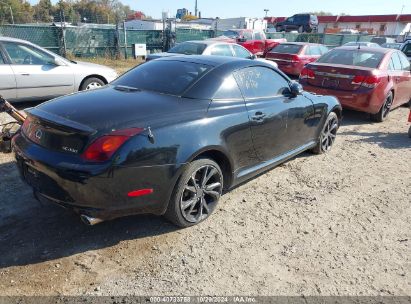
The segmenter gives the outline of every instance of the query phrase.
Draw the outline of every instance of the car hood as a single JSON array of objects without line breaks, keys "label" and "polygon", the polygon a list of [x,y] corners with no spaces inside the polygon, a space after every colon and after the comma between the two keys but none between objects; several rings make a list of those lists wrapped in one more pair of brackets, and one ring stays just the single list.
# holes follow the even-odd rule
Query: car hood
[{"label": "car hood", "polygon": [[131,127],[143,127],[163,125],[171,123],[177,119],[183,121],[189,117],[203,116],[207,109],[209,101],[205,101],[188,99],[146,91],[136,91],[130,92],[117,90],[112,86],[108,86],[97,90],[81,92],[65,96],[49,101],[29,110],[28,113],[46,120],[59,124],[68,126],[73,125],[84,126],[89,130],[95,130],[98,134]]},{"label": "car hood", "polygon": [[116,77],[118,76],[117,72],[113,69],[109,67],[102,65],[86,62],[76,61],[76,63],[70,62],[71,66],[75,69],[85,71],[90,71],[91,74],[96,73],[103,73],[112,76],[116,75]]}]

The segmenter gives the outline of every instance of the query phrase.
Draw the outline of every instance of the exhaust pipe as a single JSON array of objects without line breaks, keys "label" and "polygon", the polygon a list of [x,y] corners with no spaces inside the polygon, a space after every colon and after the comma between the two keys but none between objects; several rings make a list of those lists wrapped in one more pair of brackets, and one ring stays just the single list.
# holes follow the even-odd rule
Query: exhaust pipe
[{"label": "exhaust pipe", "polygon": [[103,222],[103,220],[99,218],[96,218],[92,217],[83,214],[79,216],[81,217],[80,218],[84,224],[91,226],[95,225],[99,223]]}]

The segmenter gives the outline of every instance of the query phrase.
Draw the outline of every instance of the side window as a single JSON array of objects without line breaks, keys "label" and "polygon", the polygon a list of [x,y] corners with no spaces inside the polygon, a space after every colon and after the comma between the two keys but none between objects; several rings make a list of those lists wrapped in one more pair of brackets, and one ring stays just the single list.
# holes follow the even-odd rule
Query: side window
[{"label": "side window", "polygon": [[50,64],[53,60],[52,56],[42,52],[28,45],[16,43],[8,42],[4,42],[3,45],[11,60],[12,64],[23,65],[43,65]]},{"label": "side window", "polygon": [[395,70],[392,58],[390,58],[389,65],[388,66],[388,70],[392,70],[391,71]]},{"label": "side window", "polygon": [[1,52],[0,53],[0,64],[5,64],[5,61]]},{"label": "side window", "polygon": [[402,50],[405,55],[409,57],[411,57],[411,43],[407,43],[403,48]]},{"label": "side window", "polygon": [[292,23],[294,22],[294,16],[290,17],[287,19],[287,22]]},{"label": "side window", "polygon": [[304,51],[304,55],[312,55],[311,51],[311,47],[310,46],[306,46],[305,50]]},{"label": "side window", "polygon": [[253,39],[258,40],[263,40],[262,36],[260,32],[255,32],[254,36],[255,38]]},{"label": "side window", "polygon": [[329,51],[328,47],[324,46],[320,46],[321,52],[321,54],[324,54],[328,52]]},{"label": "side window", "polygon": [[398,55],[398,53],[393,53],[391,58],[392,60],[394,70],[402,70],[402,67],[400,59]]},{"label": "side window", "polygon": [[232,46],[234,50],[235,54],[236,57],[245,58],[250,58],[251,54],[249,51],[242,47],[238,45],[234,44]]},{"label": "side window", "polygon": [[229,45],[217,45],[213,47],[210,53],[211,55],[224,56],[233,56],[231,49]]},{"label": "side window", "polygon": [[217,99],[221,100],[221,99],[225,100],[229,99],[234,100],[241,99],[243,98],[240,91],[237,83],[233,75],[230,75],[230,76],[224,79],[220,87],[215,94],[213,99]]},{"label": "side window", "polygon": [[310,50],[311,50],[311,54],[310,55],[316,56],[320,56],[321,54],[320,48],[317,46],[309,46]]},{"label": "side window", "polygon": [[401,53],[397,53],[400,59],[402,65],[402,69],[406,71],[410,71],[410,63],[405,55]]},{"label": "side window", "polygon": [[281,75],[274,71],[268,68],[262,67],[249,67],[236,72],[235,77],[246,99],[259,98],[265,98],[277,96],[283,94],[286,89],[289,89],[289,84]]}]

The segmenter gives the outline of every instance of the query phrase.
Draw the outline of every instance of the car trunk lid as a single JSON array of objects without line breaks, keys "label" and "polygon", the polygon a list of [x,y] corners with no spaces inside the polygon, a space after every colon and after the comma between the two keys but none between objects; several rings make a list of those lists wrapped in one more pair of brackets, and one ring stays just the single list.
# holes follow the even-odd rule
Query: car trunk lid
[{"label": "car trunk lid", "polygon": [[[350,91],[358,90],[369,78],[377,75],[378,74],[376,69],[366,67],[341,65],[335,64],[331,65],[319,63],[308,64],[302,74],[308,74],[311,76],[305,77],[308,84],[314,86],[332,89],[336,89]],[[304,75],[300,76],[304,79]]]}]

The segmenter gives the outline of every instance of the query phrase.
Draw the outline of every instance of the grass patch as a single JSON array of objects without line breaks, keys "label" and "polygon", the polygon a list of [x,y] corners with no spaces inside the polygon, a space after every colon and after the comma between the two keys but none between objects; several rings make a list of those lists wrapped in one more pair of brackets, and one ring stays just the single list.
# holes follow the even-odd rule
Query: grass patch
[{"label": "grass patch", "polygon": [[132,58],[125,60],[127,59],[114,59],[102,57],[92,58],[79,58],[73,57],[75,58],[69,58],[75,61],[80,61],[93,63],[107,66],[112,68],[116,70],[119,75],[121,75],[130,69],[144,62],[140,59],[132,59]]}]

